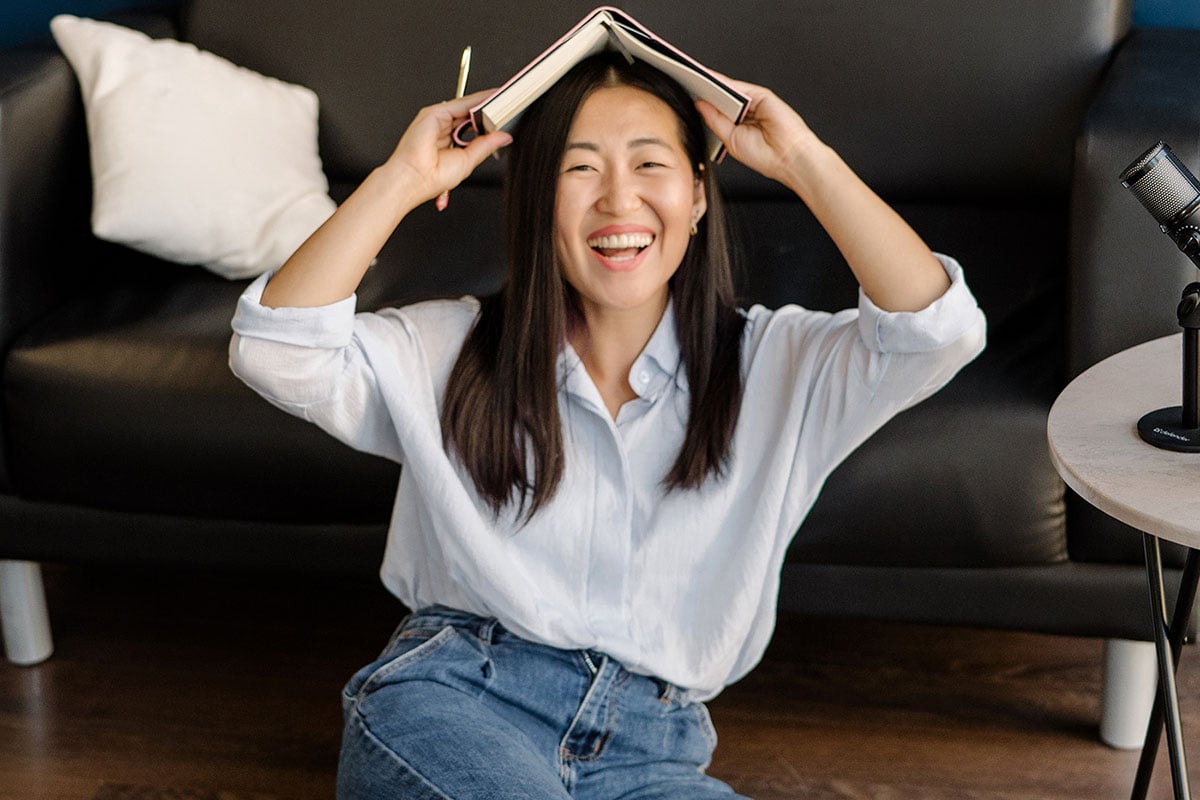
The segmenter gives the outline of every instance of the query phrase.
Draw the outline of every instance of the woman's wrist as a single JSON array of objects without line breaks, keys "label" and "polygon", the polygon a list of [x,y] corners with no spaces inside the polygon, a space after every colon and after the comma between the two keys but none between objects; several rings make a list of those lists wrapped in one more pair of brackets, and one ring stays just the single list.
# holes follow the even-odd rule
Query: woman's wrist
[{"label": "woman's wrist", "polygon": [[422,191],[424,183],[415,169],[408,165],[390,159],[374,169],[364,182],[363,187],[367,189],[373,201],[380,203],[394,212],[395,225],[417,207],[434,196]]},{"label": "woman's wrist", "polygon": [[781,181],[807,203],[820,193],[822,185],[837,179],[838,173],[847,168],[837,152],[810,133],[798,140],[790,150],[784,165],[784,176]]}]

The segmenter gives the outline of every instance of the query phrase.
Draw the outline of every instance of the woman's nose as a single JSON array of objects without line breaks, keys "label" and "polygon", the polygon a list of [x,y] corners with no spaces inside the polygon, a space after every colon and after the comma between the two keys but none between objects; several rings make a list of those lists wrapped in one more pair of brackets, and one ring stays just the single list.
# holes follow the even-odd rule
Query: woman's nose
[{"label": "woman's nose", "polygon": [[600,210],[610,214],[618,215],[635,210],[641,205],[641,199],[638,193],[635,182],[627,175],[623,173],[611,173],[605,181],[598,203]]}]

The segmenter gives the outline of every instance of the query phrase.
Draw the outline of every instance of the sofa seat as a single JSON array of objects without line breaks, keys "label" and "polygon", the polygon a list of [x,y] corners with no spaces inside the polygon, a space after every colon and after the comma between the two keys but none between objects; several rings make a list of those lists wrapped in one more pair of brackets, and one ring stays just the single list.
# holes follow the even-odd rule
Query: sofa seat
[{"label": "sofa seat", "polygon": [[[278,519],[282,507],[290,521],[358,523],[386,519],[398,471],[382,461],[329,445],[323,433],[268,406],[230,375],[227,357],[231,311],[242,286],[197,272],[194,277],[162,283],[151,291],[144,285],[115,287],[104,293],[68,302],[20,338],[9,355],[5,388],[9,429],[9,455],[19,494],[32,499],[125,511],[166,513],[184,508],[191,518]],[[311,468],[294,471],[288,465],[307,462]]]}]

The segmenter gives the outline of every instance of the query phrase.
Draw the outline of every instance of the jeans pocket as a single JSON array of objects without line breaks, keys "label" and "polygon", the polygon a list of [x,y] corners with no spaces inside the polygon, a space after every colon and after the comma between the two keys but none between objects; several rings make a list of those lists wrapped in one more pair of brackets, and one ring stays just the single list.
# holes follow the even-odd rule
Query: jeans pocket
[{"label": "jeans pocket", "polygon": [[415,629],[400,630],[395,634],[379,658],[357,671],[343,689],[343,710],[347,713],[356,701],[369,693],[405,667],[417,663],[436,652],[447,643],[458,636],[457,629],[448,625],[435,632]]}]

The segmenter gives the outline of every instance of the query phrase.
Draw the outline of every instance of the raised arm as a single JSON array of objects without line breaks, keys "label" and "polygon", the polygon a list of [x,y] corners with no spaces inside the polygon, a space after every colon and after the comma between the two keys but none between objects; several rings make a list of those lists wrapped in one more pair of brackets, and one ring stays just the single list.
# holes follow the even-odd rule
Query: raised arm
[{"label": "raised arm", "polygon": [[735,159],[752,169],[787,186],[798,195],[833,239],[865,293],[877,307],[886,311],[919,311],[941,296],[950,285],[947,274],[920,237],[845,164],[837,153],[820,141],[799,115],[769,89],[730,79],[729,83],[752,99],[745,120],[737,125],[704,100],[696,103],[707,124]]},{"label": "raised arm", "polygon": [[310,307],[327,305],[349,297],[357,288],[365,272],[401,220],[417,206],[458,185],[489,155],[512,141],[507,133],[495,133],[477,137],[465,148],[453,147],[452,130],[467,117],[467,111],[489,93],[482,92],[424,108],[419,112],[386,162],[372,171],[335,213],[302,245],[270,280],[260,300],[267,307]]}]

